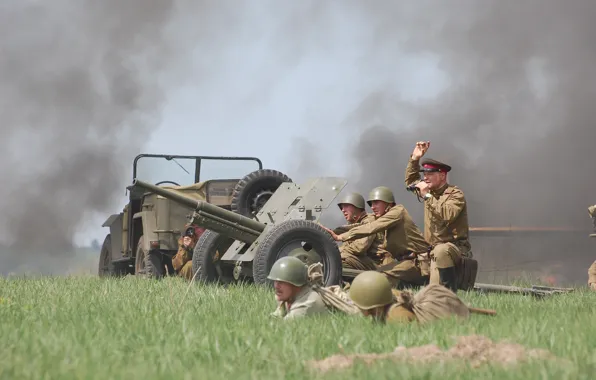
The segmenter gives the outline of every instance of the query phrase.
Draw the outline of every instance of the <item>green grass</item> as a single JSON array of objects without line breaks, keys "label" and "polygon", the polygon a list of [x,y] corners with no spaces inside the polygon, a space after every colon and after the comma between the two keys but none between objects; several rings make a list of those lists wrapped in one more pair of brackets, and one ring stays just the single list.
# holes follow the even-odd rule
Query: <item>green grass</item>
[{"label": "green grass", "polygon": [[305,368],[304,361],[324,358],[339,352],[338,344],[347,353],[378,353],[391,351],[398,345],[413,346],[435,343],[446,348],[454,343],[452,337],[479,333],[495,340],[507,339],[530,348],[543,348],[562,358],[568,359],[568,364],[540,361],[509,368],[492,365],[474,369],[451,364],[422,365],[418,363],[402,364],[381,361],[371,366],[359,364],[347,370],[324,375],[332,379],[364,378],[483,379],[590,379],[596,372],[596,294],[581,290],[568,295],[558,295],[542,300],[520,295],[484,295],[460,292],[460,296],[471,306],[496,309],[497,317],[475,315],[464,323],[453,320],[438,321],[429,325],[378,326],[367,320],[338,315],[286,322],[269,317],[276,305],[271,291],[253,286],[215,287],[193,285],[181,304],[188,284],[176,277],[158,282],[132,277],[108,280],[90,277],[59,278],[0,279],[0,378],[39,379],[106,379],[110,378],[143,379],[163,378],[180,379],[307,379],[320,377]]}]

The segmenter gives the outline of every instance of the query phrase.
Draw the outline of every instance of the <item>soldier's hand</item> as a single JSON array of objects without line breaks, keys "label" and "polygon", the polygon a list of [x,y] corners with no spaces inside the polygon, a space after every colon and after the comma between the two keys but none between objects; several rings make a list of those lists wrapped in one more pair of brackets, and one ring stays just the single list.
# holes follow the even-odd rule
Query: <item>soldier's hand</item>
[{"label": "soldier's hand", "polygon": [[192,242],[192,239],[190,237],[186,236],[183,239],[183,244],[185,247],[189,247]]},{"label": "soldier's hand", "polygon": [[334,233],[334,231],[322,225],[320,226],[327,231],[332,237],[334,240],[339,241],[340,241],[340,239],[338,235]]},{"label": "soldier's hand", "polygon": [[429,149],[430,145],[430,141],[420,141],[418,142],[417,142],[415,147],[412,153],[412,159],[417,160],[419,160],[426,152]]},{"label": "soldier's hand", "polygon": [[420,195],[424,197],[430,191],[429,186],[426,182],[422,181],[421,181],[416,184],[416,188],[418,188],[420,193]]}]

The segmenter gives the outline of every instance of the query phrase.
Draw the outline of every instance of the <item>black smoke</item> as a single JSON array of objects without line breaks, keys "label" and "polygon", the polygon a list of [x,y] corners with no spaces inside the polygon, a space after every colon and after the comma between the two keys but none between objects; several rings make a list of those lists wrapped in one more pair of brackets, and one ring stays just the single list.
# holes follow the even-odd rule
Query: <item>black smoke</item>
[{"label": "black smoke", "polygon": [[165,97],[164,77],[173,68],[185,67],[190,56],[190,42],[176,32],[181,17],[173,0],[134,0],[72,1],[64,0],[47,3],[20,1],[5,2],[0,9],[0,121],[2,158],[0,165],[3,176],[0,205],[3,248],[0,263],[1,273],[22,270],[49,272],[62,271],[74,257],[73,237],[85,220],[95,212],[109,213],[115,195],[123,194],[123,175],[129,175],[131,160],[158,126]]}]

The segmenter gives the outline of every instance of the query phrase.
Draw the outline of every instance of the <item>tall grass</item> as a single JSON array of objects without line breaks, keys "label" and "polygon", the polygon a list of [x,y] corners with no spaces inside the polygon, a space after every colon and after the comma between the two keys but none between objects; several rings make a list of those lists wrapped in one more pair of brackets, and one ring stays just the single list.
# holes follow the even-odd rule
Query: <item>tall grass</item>
[{"label": "tall grass", "polygon": [[331,315],[286,322],[270,317],[276,306],[272,291],[249,285],[222,287],[193,284],[183,300],[188,284],[178,277],[155,281],[138,278],[102,279],[85,277],[0,279],[0,378],[23,379],[110,379],[114,378],[141,379],[165,378],[176,379],[307,379],[320,377],[303,366],[305,361],[324,358],[340,352],[340,347],[347,353],[391,352],[398,345],[413,346],[435,343],[447,349],[458,335],[481,334],[496,340],[506,339],[533,348],[543,348],[562,358],[568,359],[568,364],[538,361],[510,368],[495,365],[472,369],[453,363],[433,364],[381,362],[370,366],[360,364],[341,372],[326,374],[325,379],[376,378],[538,379],[588,379],[596,377],[596,294],[581,289],[571,294],[553,296],[542,300],[520,295],[458,293],[470,306],[497,309],[497,317],[475,315],[468,321],[445,320],[426,325],[378,326],[365,319],[338,315]]}]

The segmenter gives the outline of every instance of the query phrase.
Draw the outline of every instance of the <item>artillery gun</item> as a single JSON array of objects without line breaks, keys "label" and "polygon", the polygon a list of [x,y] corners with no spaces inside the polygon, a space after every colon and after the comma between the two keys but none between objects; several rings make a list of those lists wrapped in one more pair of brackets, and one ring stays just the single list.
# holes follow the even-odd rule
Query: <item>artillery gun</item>
[{"label": "artillery gun", "polygon": [[[341,258],[338,246],[332,238],[317,222],[323,210],[327,208],[347,183],[346,179],[334,177],[324,177],[309,180],[301,186],[289,181],[282,183],[263,205],[252,214],[252,218],[217,206],[202,200],[197,200],[170,190],[136,179],[130,188],[141,188],[153,194],[170,200],[193,210],[189,218],[190,223],[207,229],[198,240],[193,253],[192,266],[197,280],[208,282],[227,282],[251,279],[256,283],[269,283],[267,276],[273,263],[296,248],[303,247],[306,253],[298,257],[307,264],[322,262],[324,271],[324,282],[327,286],[340,283],[342,272]],[[260,171],[248,174],[247,178],[258,178]],[[254,182],[248,183],[246,187],[255,186]]]}]

